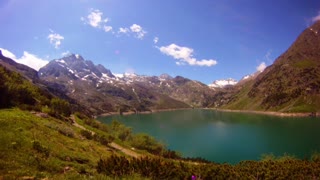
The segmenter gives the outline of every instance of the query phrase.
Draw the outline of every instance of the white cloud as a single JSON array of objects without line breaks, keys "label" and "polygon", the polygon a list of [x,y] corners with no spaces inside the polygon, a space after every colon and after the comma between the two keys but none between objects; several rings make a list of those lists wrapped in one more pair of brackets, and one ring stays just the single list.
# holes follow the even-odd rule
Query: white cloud
[{"label": "white cloud", "polygon": [[118,33],[122,33],[127,34],[129,33],[129,29],[128,28],[124,28],[120,27]]},{"label": "white cloud", "polygon": [[193,52],[193,49],[186,47],[181,47],[175,44],[172,44],[168,46],[164,46],[160,47],[160,51],[165,54],[174,57],[176,59],[187,59],[191,57]]},{"label": "white cloud", "polygon": [[[104,18],[103,16],[103,12],[97,9],[91,9],[87,17],[82,17],[79,19],[85,23],[83,24],[88,24],[94,28],[101,29],[105,31],[106,32],[112,32],[114,35],[113,27],[106,24],[109,22],[109,18]],[[120,27],[118,33],[117,31],[117,35],[121,34],[125,34],[128,35],[133,34],[135,38],[142,39],[147,33],[140,25],[136,24],[133,24],[129,27]]]},{"label": "white cloud", "polygon": [[103,27],[105,32],[108,32],[112,30],[113,29],[112,26],[106,26],[106,25]]},{"label": "white cloud", "polygon": [[134,24],[131,26],[130,25],[130,29],[134,34],[135,32],[135,36],[139,39],[142,39],[147,32],[144,30],[143,29],[140,25]]},{"label": "white cloud", "polygon": [[316,16],[312,18],[312,22],[316,22],[316,21],[320,20],[320,11],[319,11],[317,16]]},{"label": "white cloud", "polygon": [[122,34],[120,33],[128,35],[133,34],[136,38],[140,39],[144,39],[143,38],[147,32],[139,25],[138,24],[134,24],[129,27],[131,28],[124,27],[120,27],[118,33],[118,34]]},{"label": "white cloud", "polygon": [[130,27],[130,28],[132,32],[141,32],[142,31],[142,27],[140,25],[134,24]]},{"label": "white cloud", "polygon": [[155,45],[156,44],[157,44],[159,40],[159,38],[158,37],[154,37],[153,41]]},{"label": "white cloud", "polygon": [[97,28],[95,27],[99,27],[101,22],[102,22],[102,17],[103,13],[100,10],[96,9],[97,10],[92,9],[90,13],[87,17],[87,21],[91,26]]},{"label": "white cloud", "polygon": [[164,46],[160,47],[159,50],[163,53],[169,56],[171,56],[175,59],[179,60],[181,62],[176,62],[177,65],[182,65],[186,63],[192,66],[207,66],[209,67],[217,64],[217,61],[212,59],[205,60],[207,59],[198,60],[195,58],[193,58],[193,51],[195,51],[191,48],[179,46],[175,44],[170,44],[172,45]]},{"label": "white cloud", "polygon": [[1,48],[0,49],[2,51],[3,55],[12,59],[18,63],[26,65],[38,71],[41,67],[45,66],[49,61],[42,59],[33,54],[30,53],[26,51],[24,51],[23,56],[19,58],[16,58],[16,57],[13,53],[8,50]]},{"label": "white cloud", "polygon": [[110,26],[105,24],[109,22],[109,18],[103,18],[103,12],[97,9],[91,9],[89,15],[88,13],[87,17],[81,17],[80,20],[82,21],[86,24],[88,24],[94,28],[102,29],[106,32],[110,32],[112,30],[112,26]]},{"label": "white cloud", "polygon": [[38,71],[41,67],[45,66],[48,62],[47,60],[44,60],[37,57],[37,56],[27,52],[28,51],[24,51],[24,53],[22,57],[18,59],[17,60],[18,63],[24,64]]},{"label": "white cloud", "polygon": [[60,44],[61,46],[61,41],[65,38],[59,34],[55,33],[51,30],[50,29],[51,33],[52,34],[49,34],[47,38],[49,39],[51,44],[53,44],[56,49],[59,48]]},{"label": "white cloud", "polygon": [[260,72],[263,72],[266,67],[266,66],[265,62],[262,62],[258,67],[257,65],[256,70]]}]

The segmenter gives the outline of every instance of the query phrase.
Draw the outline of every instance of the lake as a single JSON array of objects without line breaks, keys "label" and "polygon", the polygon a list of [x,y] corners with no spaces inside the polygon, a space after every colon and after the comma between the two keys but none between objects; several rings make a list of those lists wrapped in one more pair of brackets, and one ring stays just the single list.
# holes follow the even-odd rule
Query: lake
[{"label": "lake", "polygon": [[160,141],[164,142],[169,149],[181,152],[184,157],[201,157],[211,161],[222,163],[226,162],[233,164],[237,163],[243,160],[259,160],[262,154],[268,154],[272,153],[277,156],[283,155],[285,153],[292,155],[299,158],[309,158],[312,153],[316,151],[320,152],[320,119],[313,117],[278,117],[266,115],[216,111],[212,110],[196,109],[192,110],[181,110],[164,112],[160,112],[149,114],[142,114],[122,116],[115,116],[99,117],[98,120],[105,123],[111,123],[112,119],[116,119],[128,126],[132,127],[134,133],[143,132],[151,135]]}]

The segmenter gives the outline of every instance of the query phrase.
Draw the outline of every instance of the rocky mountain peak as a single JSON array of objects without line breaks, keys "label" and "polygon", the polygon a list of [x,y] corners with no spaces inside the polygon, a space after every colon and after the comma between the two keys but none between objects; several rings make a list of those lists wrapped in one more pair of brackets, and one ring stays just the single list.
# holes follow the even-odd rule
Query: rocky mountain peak
[{"label": "rocky mountain peak", "polygon": [[159,77],[160,79],[167,80],[171,80],[172,78],[169,74],[163,73],[165,74],[161,74]]},{"label": "rocky mountain peak", "polygon": [[172,79],[177,85],[182,85],[192,80],[185,78],[181,76],[176,76],[176,77]]},{"label": "rocky mountain peak", "polygon": [[105,68],[103,65],[99,64],[95,66],[97,67],[96,68],[102,73],[107,75],[108,77],[115,78],[115,77],[110,70]]},{"label": "rocky mountain peak", "polygon": [[75,80],[78,79],[94,81],[99,81],[101,77],[111,78],[115,76],[107,69],[101,65],[99,65],[95,66],[92,61],[88,60],[85,60],[81,55],[75,54],[70,54],[60,59],[56,59],[51,61],[45,66],[39,70],[39,75],[42,77],[49,77],[60,78],[58,77]]},{"label": "rocky mountain peak", "polygon": [[320,46],[320,21],[317,21],[312,25],[304,30],[298,37],[288,50],[279,57],[275,62],[275,64],[292,63],[297,62],[298,59],[310,59],[310,60],[320,56],[320,50],[319,52]]}]

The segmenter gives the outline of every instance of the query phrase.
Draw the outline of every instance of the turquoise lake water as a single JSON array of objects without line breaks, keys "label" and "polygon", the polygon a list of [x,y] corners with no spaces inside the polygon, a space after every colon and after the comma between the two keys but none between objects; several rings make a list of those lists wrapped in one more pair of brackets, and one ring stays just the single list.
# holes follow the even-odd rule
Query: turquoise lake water
[{"label": "turquoise lake water", "polygon": [[301,158],[309,158],[312,153],[316,151],[320,152],[320,118],[298,117],[279,117],[264,115],[216,111],[210,110],[195,109],[193,110],[181,110],[148,114],[143,114],[123,116],[117,116],[99,117],[98,120],[105,123],[111,123],[112,119],[116,119],[128,126],[132,127],[134,132],[143,132],[152,135],[157,139],[165,143],[169,149],[181,152],[184,157],[201,157],[216,162],[222,163],[226,162],[232,164],[237,163],[243,160],[259,160],[262,154],[267,154],[272,153],[277,156],[282,155],[285,153]]}]

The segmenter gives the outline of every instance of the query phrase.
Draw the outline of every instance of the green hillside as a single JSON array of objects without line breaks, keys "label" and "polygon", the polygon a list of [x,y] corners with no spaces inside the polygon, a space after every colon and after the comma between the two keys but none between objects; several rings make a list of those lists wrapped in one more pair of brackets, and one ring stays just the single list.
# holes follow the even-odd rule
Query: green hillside
[{"label": "green hillside", "polygon": [[16,109],[0,110],[0,141],[1,145],[0,156],[0,179],[14,179],[18,177],[26,177],[43,178],[47,177],[57,179],[64,178],[67,170],[69,175],[86,174],[90,174],[95,173],[95,166],[100,157],[111,155],[111,152],[97,142],[83,139],[80,130],[69,123],[52,117],[42,118],[34,114]]},{"label": "green hillside", "polygon": [[320,20],[312,26],[304,31],[297,39],[288,50],[275,60],[274,64],[268,67],[254,79],[236,87],[234,87],[240,89],[229,98],[227,103],[226,103],[221,107],[230,109],[251,110],[280,111],[279,112],[320,112],[320,36],[309,29],[320,30]]},{"label": "green hillside", "polygon": [[18,73],[8,70],[0,65],[0,108],[18,107],[21,109],[38,111],[42,111],[49,114],[57,117],[64,116],[69,116],[71,113],[71,105],[66,101],[53,96],[53,95],[46,91],[38,87]]}]

